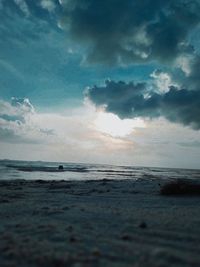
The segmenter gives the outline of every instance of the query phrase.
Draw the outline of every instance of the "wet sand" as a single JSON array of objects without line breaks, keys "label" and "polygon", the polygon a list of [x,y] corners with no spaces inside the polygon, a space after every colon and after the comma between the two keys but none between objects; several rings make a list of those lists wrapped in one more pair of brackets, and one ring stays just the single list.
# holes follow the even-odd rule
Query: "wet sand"
[{"label": "wet sand", "polygon": [[128,266],[132,267],[183,266],[200,266],[200,196],[160,196],[160,186],[166,181],[155,179],[141,179],[136,181],[131,180],[117,181],[110,180],[92,181],[27,181],[23,180],[5,181],[0,181],[0,267],[7,267],[17,266],[21,267],[36,266],[54,267],[71,266],[77,267],[82,266]]}]

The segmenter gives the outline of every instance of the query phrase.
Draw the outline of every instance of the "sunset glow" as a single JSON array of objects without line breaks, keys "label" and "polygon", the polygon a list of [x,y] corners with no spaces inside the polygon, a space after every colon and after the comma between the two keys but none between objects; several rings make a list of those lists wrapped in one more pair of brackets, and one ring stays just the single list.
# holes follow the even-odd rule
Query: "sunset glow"
[{"label": "sunset glow", "polygon": [[142,128],[145,127],[144,123],[142,120],[138,119],[121,119],[116,115],[110,113],[100,112],[99,113],[95,121],[95,128],[99,131],[103,133],[107,134],[113,137],[125,137],[129,135],[133,132],[136,127]]}]

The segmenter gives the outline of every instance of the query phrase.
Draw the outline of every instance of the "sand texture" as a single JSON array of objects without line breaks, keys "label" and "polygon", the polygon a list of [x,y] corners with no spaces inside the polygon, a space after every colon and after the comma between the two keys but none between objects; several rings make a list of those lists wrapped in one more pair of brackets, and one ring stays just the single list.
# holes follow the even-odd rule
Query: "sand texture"
[{"label": "sand texture", "polygon": [[144,267],[171,266],[200,267],[200,196],[160,196],[160,186],[164,181],[149,179],[141,179],[136,181],[131,180],[119,181],[106,180],[98,181],[62,181],[56,182],[13,180],[15,181],[0,181],[0,267],[7,267],[17,266],[21,267],[36,266],[46,267],[95,266],[109,267],[116,266]]}]

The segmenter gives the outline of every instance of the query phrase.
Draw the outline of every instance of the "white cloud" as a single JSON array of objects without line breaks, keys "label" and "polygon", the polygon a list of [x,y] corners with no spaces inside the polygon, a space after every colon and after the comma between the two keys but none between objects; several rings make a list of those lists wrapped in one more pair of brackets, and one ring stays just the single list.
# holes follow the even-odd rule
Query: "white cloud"
[{"label": "white cloud", "polygon": [[35,110],[33,106],[30,102],[28,98],[20,98],[12,97],[11,100],[11,105],[12,107],[16,107],[18,111],[20,111],[25,115],[31,113],[32,115],[35,111]]},{"label": "white cloud", "polygon": [[18,98],[12,97],[11,100],[11,104],[5,101],[0,100],[0,117],[5,117],[9,118],[6,120],[10,120],[14,121],[15,119],[22,122],[28,121],[29,117],[35,113],[34,107],[32,105],[29,100],[30,99],[24,98]]},{"label": "white cloud", "polygon": [[56,7],[55,3],[51,0],[42,0],[41,3],[41,7],[49,11],[50,12],[54,11]]},{"label": "white cloud", "polygon": [[177,58],[176,63],[178,67],[182,69],[182,71],[186,74],[184,75],[189,76],[191,72],[191,66],[192,56],[181,56]]},{"label": "white cloud", "polygon": [[25,15],[28,16],[30,15],[30,12],[28,7],[25,1],[23,0],[14,0],[14,1],[16,4]]},{"label": "white cloud", "polygon": [[[6,141],[13,142],[19,142],[24,143],[31,142],[29,143],[36,142],[41,142],[45,140],[46,134],[43,128],[37,127],[39,126],[33,123],[32,124],[32,120],[37,114],[34,109],[28,98],[17,98],[13,97],[11,100],[11,104],[5,101],[0,100],[0,131],[1,139]],[[8,135],[4,135],[7,131]]]},{"label": "white cloud", "polygon": [[156,70],[149,76],[153,78],[154,89],[155,88],[157,89],[159,93],[165,93],[169,91],[170,86],[174,85],[175,86],[177,87],[178,86],[172,79],[169,73],[163,72],[159,70]]}]

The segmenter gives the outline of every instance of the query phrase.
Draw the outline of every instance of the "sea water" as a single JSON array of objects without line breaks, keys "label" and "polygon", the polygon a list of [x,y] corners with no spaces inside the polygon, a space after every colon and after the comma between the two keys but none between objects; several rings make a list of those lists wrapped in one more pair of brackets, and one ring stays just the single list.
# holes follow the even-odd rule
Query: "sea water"
[{"label": "sea water", "polygon": [[[105,165],[97,164],[70,163],[56,162],[27,161],[26,161],[0,160],[0,180],[19,179],[34,180],[38,179],[47,180],[84,180],[119,179],[143,179],[141,178],[150,179],[158,178],[165,179],[200,179],[200,170],[184,169],[166,168],[144,167],[122,166]],[[63,170],[59,170],[58,168],[59,164],[63,166]]]}]

